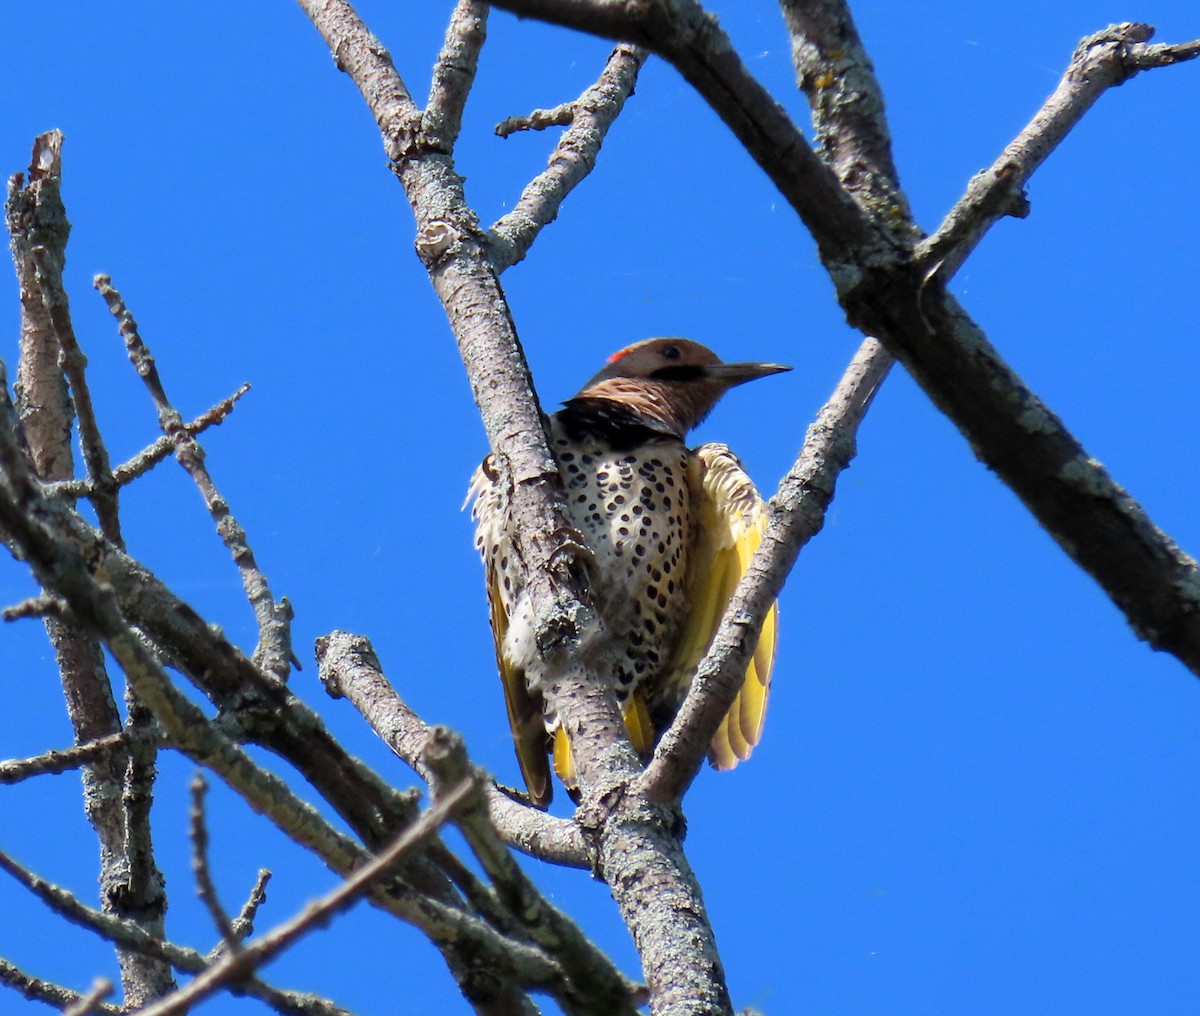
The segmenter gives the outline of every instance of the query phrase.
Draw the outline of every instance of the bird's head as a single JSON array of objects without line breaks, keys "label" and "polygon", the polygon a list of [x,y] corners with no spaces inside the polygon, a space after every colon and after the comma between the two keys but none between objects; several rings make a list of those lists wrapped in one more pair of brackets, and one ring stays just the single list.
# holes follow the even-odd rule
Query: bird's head
[{"label": "bird's head", "polygon": [[604,368],[581,389],[575,399],[602,399],[616,401],[681,437],[703,420],[727,390],[745,382],[792,369],[784,365],[757,362],[723,363],[709,348],[688,339],[669,337],[647,339],[622,349],[609,358]]}]

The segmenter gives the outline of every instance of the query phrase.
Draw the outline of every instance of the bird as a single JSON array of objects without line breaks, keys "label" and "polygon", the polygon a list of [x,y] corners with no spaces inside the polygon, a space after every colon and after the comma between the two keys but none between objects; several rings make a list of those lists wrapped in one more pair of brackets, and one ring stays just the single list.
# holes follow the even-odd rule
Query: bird
[{"label": "bird", "polygon": [[[614,689],[633,746],[645,760],[676,712],[720,622],[726,607],[767,526],[764,502],[738,459],[725,444],[707,443],[689,450],[685,439],[730,388],[792,368],[761,362],[726,363],[701,343],[673,336],[639,341],[614,353],[574,397],[543,421],[563,485],[566,515],[590,553],[583,558],[588,592],[599,617],[599,630],[575,650],[591,673]],[[566,734],[545,691],[552,679],[534,641],[533,619],[510,516],[512,481],[500,458],[490,453],[474,473],[468,497],[476,527],[475,543],[483,558],[492,632],[518,761],[531,803],[545,809],[552,799],[551,765],[572,796],[576,796],[575,764]],[[730,769],[748,757],[761,738],[776,644],[778,607],[772,604],[737,697],[709,746],[709,760],[716,769]]]}]

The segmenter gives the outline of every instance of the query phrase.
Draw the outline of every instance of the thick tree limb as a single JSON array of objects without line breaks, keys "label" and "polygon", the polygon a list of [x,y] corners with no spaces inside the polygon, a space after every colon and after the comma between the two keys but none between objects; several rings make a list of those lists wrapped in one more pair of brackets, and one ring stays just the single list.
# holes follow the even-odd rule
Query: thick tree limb
[{"label": "thick tree limb", "polygon": [[[718,114],[791,205],[813,235],[826,266],[851,266],[866,252],[891,256],[889,243],[877,233],[827,166],[817,157],[786,112],[748,70],[714,17],[694,0],[500,0],[493,5],[515,13],[648,48],[670,62]],[[850,280],[839,279],[839,289]]]},{"label": "thick tree limb", "polygon": [[439,801],[445,793],[471,779],[475,788],[450,819],[462,833],[505,906],[528,935],[561,965],[568,980],[567,998],[572,1012],[585,1016],[633,1016],[645,999],[639,999],[642,989],[625,978],[607,956],[564,913],[547,901],[530,881],[500,839],[490,817],[485,789],[490,781],[470,764],[461,736],[443,727],[434,727],[422,752],[432,777],[433,801]]},{"label": "thick tree limb", "polygon": [[732,1013],[723,971],[697,883],[680,845],[678,816],[671,810],[624,798],[622,790],[640,771],[612,693],[576,667],[567,667],[572,647],[596,628],[595,614],[584,596],[578,536],[569,528],[563,507],[561,483],[542,428],[541,413],[486,243],[464,198],[461,181],[449,157],[422,145],[420,114],[382,47],[343,0],[299,0],[342,68],[351,75],[380,126],[385,148],[414,209],[418,229],[417,248],[454,330],[492,448],[511,480],[510,511],[533,612],[538,647],[554,671],[567,675],[551,693],[574,751],[584,802],[582,821],[596,842],[596,862],[637,942],[657,1013]]},{"label": "thick tree limb", "polygon": [[817,152],[849,194],[856,198],[877,223],[893,226],[909,236],[915,229],[906,197],[901,190],[885,113],[882,89],[863,45],[847,3],[842,0],[781,0],[781,6],[790,35],[798,85],[808,99],[816,132]]},{"label": "thick tree limb", "polygon": [[[1136,634],[1175,656],[1200,676],[1200,570],[1150,519],[992,348],[977,325],[929,273],[930,266],[864,220],[853,230],[847,210],[838,204],[832,217],[800,213],[815,239],[851,324],[882,342],[903,363],[937,407],[955,423],[980,458],[1001,477],[1064,550],[1097,581],[1127,617]],[[798,212],[812,199],[829,199],[830,185],[845,196],[836,180],[813,176],[811,196],[796,193],[795,177],[761,149],[774,130],[786,135],[777,113],[763,108],[764,90],[743,70],[725,75],[726,94],[710,96],[712,76],[684,69],[706,54],[715,62],[713,28],[702,29],[703,13],[688,0],[500,0],[495,6],[602,35],[644,43],[677,65],[723,118]],[[1190,43],[1132,57],[1134,71],[1192,57],[1195,47]],[[807,162],[812,152],[793,144],[779,157]],[[725,113],[732,107],[751,122],[745,123]],[[845,228],[840,243],[825,232]]]},{"label": "thick tree limb", "polygon": [[[429,148],[422,134],[422,116],[385,50],[344,0],[298,0],[330,48],[340,69],[346,70],[363,95],[381,131],[384,147],[412,206],[417,223],[417,249],[449,318],[493,452],[505,461],[514,480],[512,510],[534,610],[539,647],[551,658],[561,657],[597,623],[585,599],[577,549],[563,509],[561,483],[542,428],[541,411],[495,269],[488,258],[487,242],[463,196],[462,182],[448,154]],[[595,722],[622,728],[613,703],[612,717],[598,716]]]}]

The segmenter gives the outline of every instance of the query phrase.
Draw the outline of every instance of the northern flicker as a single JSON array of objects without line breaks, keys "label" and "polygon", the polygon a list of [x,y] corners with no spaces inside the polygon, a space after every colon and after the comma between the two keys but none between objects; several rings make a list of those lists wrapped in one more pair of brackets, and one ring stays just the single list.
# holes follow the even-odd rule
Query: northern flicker
[{"label": "northern flicker", "polygon": [[[615,689],[634,748],[645,758],[675,712],[765,529],[764,502],[728,446],[712,443],[689,450],[684,439],[731,387],[791,368],[771,363],[723,363],[706,347],[682,338],[653,338],[623,349],[548,421],[548,437],[565,487],[567,515],[592,553],[585,563],[589,590],[602,630],[577,650],[586,666]],[[550,678],[534,643],[531,614],[508,511],[511,483],[502,463],[490,454],[475,472],[471,487],[477,546],[483,556],[495,647],[519,762],[531,801],[544,808],[552,796],[548,755],[567,788],[574,786],[574,764],[567,738],[543,692]],[[761,737],[775,648],[777,608],[771,608],[740,692],[710,746],[709,759],[717,769],[729,769],[748,756]]]}]

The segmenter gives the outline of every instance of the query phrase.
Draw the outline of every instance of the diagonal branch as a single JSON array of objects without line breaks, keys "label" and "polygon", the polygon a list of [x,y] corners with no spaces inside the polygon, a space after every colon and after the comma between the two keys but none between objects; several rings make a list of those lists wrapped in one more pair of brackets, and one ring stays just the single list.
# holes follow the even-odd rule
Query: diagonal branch
[{"label": "diagonal branch", "polygon": [[447,791],[474,777],[475,788],[451,819],[462,834],[506,907],[535,942],[560,963],[569,981],[571,1012],[596,1016],[636,1016],[636,1000],[644,990],[624,977],[607,955],[588,939],[577,925],[538,891],[499,837],[491,819],[484,789],[489,783],[471,764],[460,736],[443,727],[433,727],[422,754],[432,777],[433,800],[438,802]]},{"label": "diagonal branch", "polygon": [[[174,448],[173,439],[163,434],[154,443],[112,470],[112,475],[117,487],[125,486],[144,474],[170,455]],[[244,383],[229,397],[216,404],[190,422],[183,425],[183,429],[194,437],[213,426],[220,425],[232,411],[235,405],[250,389],[250,384]],[[89,480],[67,480],[57,481],[47,489],[49,494],[71,499],[89,495],[95,487]]]},{"label": "diagonal branch", "polygon": [[[1012,489],[1063,550],[1098,583],[1126,615],[1137,636],[1174,655],[1200,676],[1200,569],[1150,519],[1000,356],[965,310],[944,290],[944,279],[930,279],[928,254],[919,260],[882,225],[868,222],[823,164],[826,176],[808,170],[817,159],[803,142],[785,141],[796,130],[777,108],[766,109],[768,94],[726,50],[729,43],[691,0],[501,0],[496,6],[597,34],[634,39],[670,59],[718,112],[800,214],[812,233],[851,325],[877,338],[902,362],[935,405],[958,427],[979,457]],[[1127,73],[1192,58],[1196,46],[1132,49]],[[812,184],[807,195],[796,190],[799,172]],[[828,214],[814,214],[810,201],[828,202]]]},{"label": "diagonal branch", "polygon": [[343,68],[358,86],[380,129],[383,143],[413,209],[417,226],[416,246],[452,326],[493,453],[506,462],[514,479],[513,514],[518,523],[518,545],[528,577],[538,643],[544,655],[561,656],[586,632],[595,628],[595,615],[586,601],[576,546],[570,540],[560,480],[543,431],[540,408],[495,269],[488,258],[488,244],[464,198],[461,180],[449,155],[427,147],[422,131],[422,116],[386,52],[346,0],[298,0]]},{"label": "diagonal branch", "polygon": [[[494,5],[523,17],[532,17],[604,37],[639,44],[667,59],[711,106],[773,182],[811,232],[827,265],[850,266],[860,257],[863,250],[887,254],[890,246],[874,229],[828,167],[816,155],[784,109],[751,74],[715,18],[695,0],[499,0]],[[839,287],[852,281],[839,279]]]},{"label": "diagonal branch", "polygon": [[768,526],[763,542],[729,604],[721,624],[673,723],[662,737],[641,781],[641,789],[652,800],[668,801],[682,797],[702,764],[712,737],[737,694],[763,620],[778,595],[802,547],[821,530],[840,473],[848,467],[856,452],[856,432],[894,360],[875,339],[866,339],[809,430],[799,456],[768,505]]},{"label": "diagonal branch", "polygon": [[540,409],[486,242],[463,195],[462,182],[449,157],[421,145],[420,114],[385,52],[344,0],[299,0],[338,61],[355,81],[379,125],[385,148],[414,210],[418,231],[416,246],[452,325],[494,455],[511,481],[509,510],[529,600],[536,645],[549,667],[567,676],[554,703],[574,750],[583,798],[583,822],[596,843],[597,870],[609,885],[623,917],[640,946],[644,970],[658,1013],[732,1013],[723,969],[697,881],[682,850],[679,817],[671,811],[621,794],[640,769],[611,690],[597,683],[578,659],[568,668],[572,649],[597,629],[596,615],[586,598],[580,541],[567,523],[560,478],[547,446]]},{"label": "diagonal branch", "polygon": [[[386,677],[370,643],[366,638],[335,630],[317,641],[318,675],[331,697],[346,697],[390,749],[428,782],[431,775],[422,755],[431,730],[407,705]],[[514,800],[489,783],[484,790],[492,820],[510,845],[546,862],[585,868],[591,863],[587,847],[576,825]]]},{"label": "diagonal branch", "polygon": [[258,623],[259,639],[254,658],[261,668],[282,682],[287,679],[293,658],[290,629],[292,610],[286,599],[276,601],[248,543],[246,533],[217,489],[205,464],[203,450],[167,396],[153,357],[140,336],[136,322],[107,275],[97,275],[94,283],[117,322],[131,360],[151,395],[157,409],[161,428],[172,441],[177,459],[199,488],[223,542],[229,550],[239,571],[245,591]]},{"label": "diagonal branch", "polygon": [[201,973],[187,986],[139,1011],[144,1016],[169,1016],[186,1012],[224,986],[239,982],[278,955],[305,934],[327,923],[337,914],[345,911],[372,888],[372,884],[382,879],[407,854],[436,832],[468,796],[473,787],[468,779],[425,812],[382,853],[361,867],[326,895],[308,905],[292,919],[278,926],[252,943],[229,953]]},{"label": "diagonal branch", "polygon": [[[30,975],[5,959],[0,958],[0,984],[19,992],[28,1000],[34,1000],[44,1002],[63,1011],[85,999],[88,996],[41,978]],[[92,1010],[111,1016],[120,1016],[125,1011],[123,1007],[108,1003],[100,1003],[91,1005]]]},{"label": "diagonal branch", "polygon": [[1145,70],[1173,65],[1200,57],[1200,39],[1177,45],[1147,44],[1155,29],[1145,24],[1127,23],[1111,26],[1080,41],[1058,85],[1023,131],[1008,145],[994,163],[971,180],[964,195],[951,210],[934,235],[918,246],[918,259],[931,275],[936,274],[943,283],[950,279],[995,222],[1007,215],[1023,218],[1030,211],[1023,190],[1029,179],[1103,94]]},{"label": "diagonal branch", "polygon": [[[0,850],[0,868],[43,902],[48,908],[68,921],[126,949],[156,961],[168,963],[177,970],[192,974],[202,973],[209,965],[209,960],[196,950],[150,934],[136,922],[99,911],[82,903],[74,894],[41,878]],[[298,1016],[347,1016],[346,1011],[319,996],[275,988],[253,976],[230,988],[233,994],[257,998],[283,1013],[292,1013]]]},{"label": "diagonal branch", "polygon": [[646,50],[622,43],[613,50],[599,79],[570,105],[570,117],[562,122],[569,124],[551,154],[547,168],[526,186],[514,208],[498,220],[488,232],[490,257],[498,272],[502,272],[523,259],[542,228],[554,220],[564,199],[594,168],[599,150],[610,128],[634,89],[639,71],[647,56]]}]

